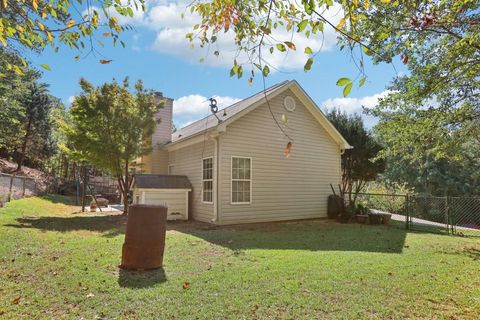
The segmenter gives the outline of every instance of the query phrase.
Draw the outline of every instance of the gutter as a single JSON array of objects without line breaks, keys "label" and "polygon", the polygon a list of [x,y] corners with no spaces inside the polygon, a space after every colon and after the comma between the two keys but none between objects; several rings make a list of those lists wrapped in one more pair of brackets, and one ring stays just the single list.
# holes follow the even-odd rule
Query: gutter
[{"label": "gutter", "polygon": [[213,206],[214,216],[212,220],[213,223],[218,223],[219,221],[219,182],[219,157],[220,159],[219,152],[219,145],[220,147],[219,135],[218,135],[213,138],[214,142],[214,156],[215,160],[214,169],[214,177],[213,186],[214,190],[213,201]]}]

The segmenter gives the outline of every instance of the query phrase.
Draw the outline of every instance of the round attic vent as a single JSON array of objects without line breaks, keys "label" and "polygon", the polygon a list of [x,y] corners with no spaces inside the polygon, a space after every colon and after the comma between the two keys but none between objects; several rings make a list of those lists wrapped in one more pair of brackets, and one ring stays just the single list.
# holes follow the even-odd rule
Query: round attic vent
[{"label": "round attic vent", "polygon": [[288,111],[292,112],[294,111],[296,107],[296,103],[293,97],[291,96],[286,96],[284,99],[284,106]]}]

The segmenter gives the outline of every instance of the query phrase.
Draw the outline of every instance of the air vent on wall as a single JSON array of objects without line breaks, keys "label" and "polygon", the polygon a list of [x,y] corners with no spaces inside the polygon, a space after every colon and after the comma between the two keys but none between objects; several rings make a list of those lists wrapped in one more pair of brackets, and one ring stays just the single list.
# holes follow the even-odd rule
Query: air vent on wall
[{"label": "air vent on wall", "polygon": [[293,97],[291,96],[286,96],[284,99],[284,105],[285,109],[291,112],[293,112],[294,111],[296,107],[296,103]]}]

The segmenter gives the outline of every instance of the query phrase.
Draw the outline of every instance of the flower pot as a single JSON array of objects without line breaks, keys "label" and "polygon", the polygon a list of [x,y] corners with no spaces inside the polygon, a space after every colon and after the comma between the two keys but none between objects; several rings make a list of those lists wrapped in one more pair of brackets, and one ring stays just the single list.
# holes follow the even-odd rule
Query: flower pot
[{"label": "flower pot", "polygon": [[382,215],[378,214],[371,213],[369,214],[368,215],[369,219],[369,223],[372,225],[379,225],[381,224],[383,219],[382,220]]},{"label": "flower pot", "polygon": [[97,206],[96,204],[91,204],[90,207],[90,212],[96,212]]},{"label": "flower pot", "polygon": [[387,213],[386,214],[382,214],[382,223],[386,225],[388,225],[390,223],[391,219],[391,214]]},{"label": "flower pot", "polygon": [[368,220],[368,215],[357,214],[356,217],[356,219],[357,223],[364,224],[366,224]]}]

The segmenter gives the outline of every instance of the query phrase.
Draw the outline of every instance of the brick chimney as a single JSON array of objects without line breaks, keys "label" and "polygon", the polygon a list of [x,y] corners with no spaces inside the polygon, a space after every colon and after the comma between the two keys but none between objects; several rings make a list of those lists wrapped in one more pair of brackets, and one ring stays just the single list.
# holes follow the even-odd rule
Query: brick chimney
[{"label": "brick chimney", "polygon": [[155,92],[155,96],[158,101],[162,101],[163,104],[156,114],[156,118],[158,121],[156,127],[155,132],[152,137],[152,145],[160,144],[164,144],[171,141],[171,138],[173,126],[172,120],[173,104],[173,99],[166,97],[165,98],[161,92]]},{"label": "brick chimney", "polygon": [[162,106],[155,115],[157,122],[155,130],[151,138],[151,143],[152,149],[151,154],[142,157],[140,162],[141,162],[140,172],[158,174],[168,174],[168,152],[163,148],[166,143],[170,142],[173,128],[172,116],[173,112],[173,99],[166,97],[165,98],[161,92],[155,92],[155,98],[163,102]]}]

